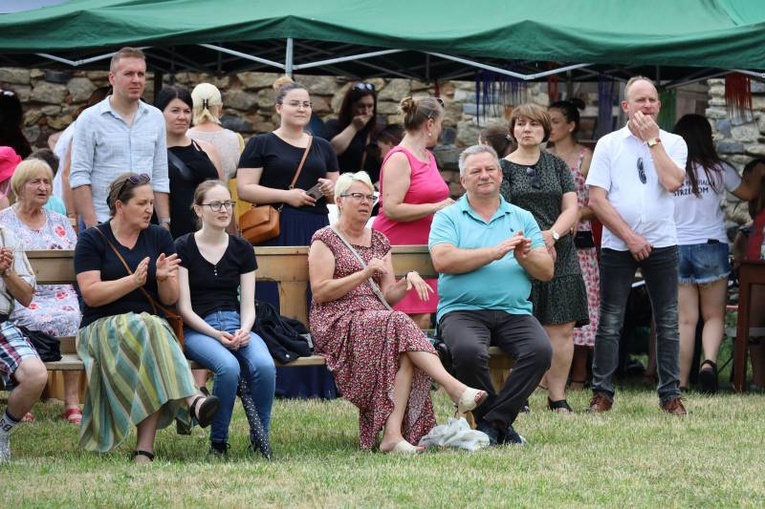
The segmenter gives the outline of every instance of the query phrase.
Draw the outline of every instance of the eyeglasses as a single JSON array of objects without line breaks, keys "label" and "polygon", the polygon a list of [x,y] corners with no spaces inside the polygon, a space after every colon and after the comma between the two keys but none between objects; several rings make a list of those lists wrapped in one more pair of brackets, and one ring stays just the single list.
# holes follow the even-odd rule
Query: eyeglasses
[{"label": "eyeglasses", "polygon": [[208,206],[214,212],[220,212],[222,209],[231,210],[235,207],[235,201],[226,201],[222,202],[218,201],[214,201],[212,202],[199,204],[202,206]]},{"label": "eyeglasses", "polygon": [[644,167],[644,165],[642,157],[639,157],[637,161],[637,166],[639,178],[642,184],[646,184],[647,183],[647,179]]},{"label": "eyeglasses", "polygon": [[376,203],[377,197],[373,194],[369,194],[357,193],[355,192],[353,193],[342,194],[341,197],[350,197],[355,201],[360,202],[365,200],[371,203]]},{"label": "eyeglasses", "polygon": [[535,167],[526,167],[525,171],[526,175],[530,177],[531,181],[531,185],[533,189],[541,189],[541,182],[539,176]]},{"label": "eyeglasses", "polygon": [[353,86],[353,90],[361,91],[366,90],[374,92],[375,91],[375,87],[373,84],[369,83],[362,82],[358,82]]},{"label": "eyeglasses", "polygon": [[301,107],[305,109],[311,109],[313,105],[312,106],[312,102],[308,101],[301,102],[299,101],[290,101],[290,102],[283,103],[285,102],[279,103],[281,104],[289,106],[289,107],[298,109]]}]

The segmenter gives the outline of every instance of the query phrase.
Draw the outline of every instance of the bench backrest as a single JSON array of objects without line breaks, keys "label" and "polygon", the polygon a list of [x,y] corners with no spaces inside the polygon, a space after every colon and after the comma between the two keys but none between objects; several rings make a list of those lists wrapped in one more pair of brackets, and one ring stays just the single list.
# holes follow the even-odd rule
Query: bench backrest
[{"label": "bench backrest", "polygon": [[[281,314],[297,319],[306,324],[308,323],[308,313],[306,297],[306,291],[308,287],[308,267],[307,260],[308,246],[298,247],[254,247],[258,264],[257,281],[273,281],[277,283],[279,290]],[[74,250],[29,250],[27,255],[35,271],[38,284],[72,284],[75,280],[73,261]],[[414,269],[424,277],[437,278],[428,250],[426,246],[393,246],[393,268],[397,278]]]}]

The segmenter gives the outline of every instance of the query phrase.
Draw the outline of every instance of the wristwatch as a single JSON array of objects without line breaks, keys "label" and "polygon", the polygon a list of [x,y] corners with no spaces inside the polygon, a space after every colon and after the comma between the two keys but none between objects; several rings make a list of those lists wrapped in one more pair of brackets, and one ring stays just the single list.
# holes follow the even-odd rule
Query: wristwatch
[{"label": "wristwatch", "polygon": [[159,219],[158,217],[158,222],[160,225],[165,224],[170,225],[171,223],[171,219],[168,217],[160,217]]},{"label": "wristwatch", "polygon": [[553,229],[551,229],[552,235],[553,238],[556,243],[560,238],[560,234],[559,236],[558,232]]},{"label": "wristwatch", "polygon": [[647,140],[647,144],[649,148],[651,148],[655,146],[660,143],[661,143],[661,139],[658,137],[657,137]]}]

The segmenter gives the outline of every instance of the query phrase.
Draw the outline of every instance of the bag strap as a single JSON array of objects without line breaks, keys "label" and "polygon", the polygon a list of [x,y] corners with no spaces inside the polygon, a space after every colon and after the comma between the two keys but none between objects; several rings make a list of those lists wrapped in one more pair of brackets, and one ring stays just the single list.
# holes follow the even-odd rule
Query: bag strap
[{"label": "bag strap", "polygon": [[177,168],[180,175],[183,180],[191,183],[194,179],[194,175],[190,168],[175,154],[168,148],[167,150],[168,160],[170,164]]},{"label": "bag strap", "polygon": [[[155,300],[147,290],[142,286],[138,288],[145,296],[152,306],[155,314],[157,314],[157,309],[161,310],[167,316],[175,314]],[[123,257],[115,246],[110,241],[103,231],[99,227],[94,227],[104,238],[107,243],[122,263],[129,275],[133,275],[133,271],[132,271]]]},{"label": "bag strap", "polygon": [[365,143],[362,150],[362,157],[361,161],[360,170],[365,170],[365,165],[368,155],[368,148],[371,142],[372,134],[371,129],[370,132],[367,134]]},{"label": "bag strap", "polygon": [[295,175],[288,189],[293,189],[297,181],[306,160],[312,144],[313,136],[309,135],[309,140],[302,157],[299,164]]},{"label": "bag strap", "polygon": [[[368,266],[367,265],[356,250],[340,233],[334,226],[328,227],[335,233],[356,258],[364,269]],[[374,280],[370,277],[368,280],[373,292],[389,311],[393,309],[385,298],[381,290]]]}]

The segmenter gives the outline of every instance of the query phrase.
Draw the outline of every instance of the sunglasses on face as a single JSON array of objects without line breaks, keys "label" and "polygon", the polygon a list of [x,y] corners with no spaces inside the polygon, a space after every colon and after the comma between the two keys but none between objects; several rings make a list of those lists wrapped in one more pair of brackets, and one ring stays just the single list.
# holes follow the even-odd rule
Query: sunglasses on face
[{"label": "sunglasses on face", "polygon": [[361,82],[357,82],[353,87],[353,89],[358,91],[362,91],[366,90],[374,92],[375,88],[373,84],[369,83]]},{"label": "sunglasses on face", "polygon": [[525,170],[526,175],[531,178],[531,185],[533,189],[541,189],[541,182],[539,176],[535,167],[527,167]]},{"label": "sunglasses on face", "polygon": [[639,178],[642,184],[646,184],[647,183],[647,179],[645,171],[644,164],[642,157],[640,157],[637,161],[637,166]]}]

